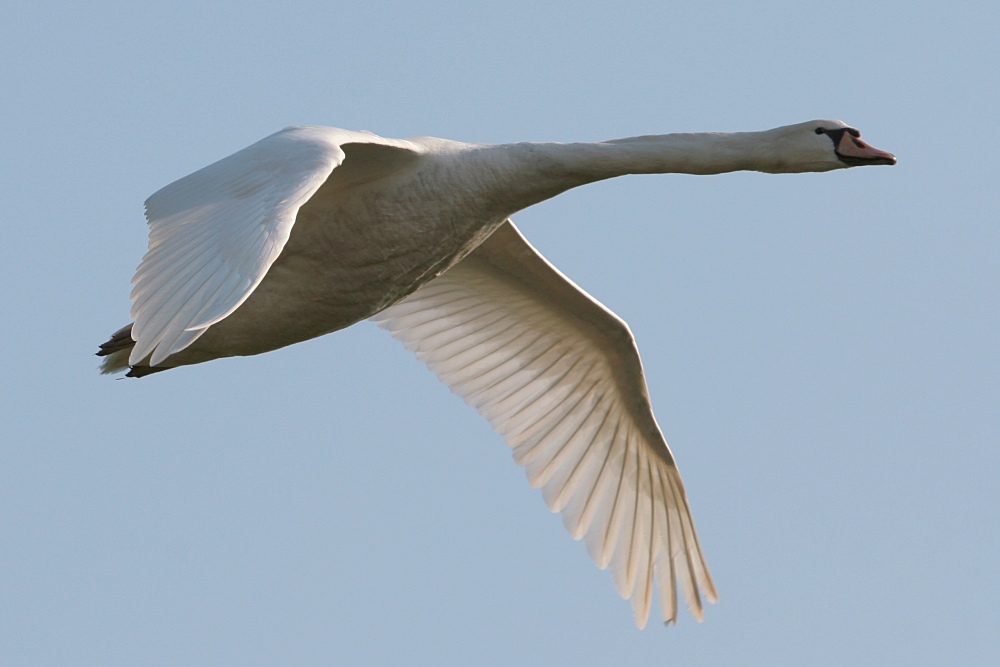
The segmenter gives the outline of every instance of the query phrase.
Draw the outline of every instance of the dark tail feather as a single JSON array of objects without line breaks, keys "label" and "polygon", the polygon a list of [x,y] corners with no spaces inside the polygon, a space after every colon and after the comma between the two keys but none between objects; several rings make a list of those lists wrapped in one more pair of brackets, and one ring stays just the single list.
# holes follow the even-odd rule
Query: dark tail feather
[{"label": "dark tail feather", "polygon": [[131,335],[133,325],[129,324],[113,334],[108,341],[100,345],[96,356],[103,357],[100,369],[102,374],[112,374],[127,370],[125,377],[141,377],[168,369],[168,367],[130,366],[128,362],[129,354],[135,343]]},{"label": "dark tail feather", "polygon": [[167,370],[169,370],[169,367],[131,366],[125,376],[128,377],[143,377],[147,375]]},{"label": "dark tail feather", "polygon": [[126,326],[114,333],[107,342],[101,344],[96,356],[106,356],[122,350],[130,349],[135,345],[135,341],[131,338],[132,322]]}]

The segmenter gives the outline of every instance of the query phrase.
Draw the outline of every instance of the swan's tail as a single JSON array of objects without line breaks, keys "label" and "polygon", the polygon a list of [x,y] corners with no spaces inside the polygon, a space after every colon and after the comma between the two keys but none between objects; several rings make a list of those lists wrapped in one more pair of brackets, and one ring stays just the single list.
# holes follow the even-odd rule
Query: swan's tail
[{"label": "swan's tail", "polygon": [[126,371],[126,377],[140,377],[168,369],[165,367],[129,366],[129,355],[135,343],[131,335],[133,323],[126,326],[112,334],[109,340],[99,346],[99,351],[95,354],[103,358],[100,365],[100,374],[113,374]]},{"label": "swan's tail", "polygon": [[132,323],[113,333],[107,342],[101,344],[97,356],[103,357],[100,367],[101,374],[112,374],[128,370],[128,358],[131,350],[135,343],[131,336]]}]

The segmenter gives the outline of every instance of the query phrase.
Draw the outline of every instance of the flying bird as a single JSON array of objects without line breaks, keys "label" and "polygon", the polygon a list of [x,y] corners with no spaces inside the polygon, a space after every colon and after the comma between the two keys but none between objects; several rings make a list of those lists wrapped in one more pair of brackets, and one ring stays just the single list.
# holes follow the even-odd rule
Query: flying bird
[{"label": "flying bird", "polygon": [[702,597],[713,603],[718,597],[700,547],[676,462],[653,415],[635,341],[626,323],[552,266],[525,240],[509,216],[577,186],[622,175],[657,173],[714,174],[743,170],[773,173],[818,172],[863,165],[892,165],[896,157],[862,142],[859,131],[839,121],[819,120],[759,132],[666,134],[592,143],[473,144],[428,137],[397,139],[327,127],[289,127],[159,190],[146,201],[150,243],[133,279],[131,322],[100,346],[103,372],[137,377],[224,357],[261,354],[372,319],[415,353],[453,391],[477,409],[503,437],[534,487],[540,487],[551,510],[560,512],[573,539],[582,539],[598,567],[611,569],[619,594],[631,600],[636,624],[646,626],[655,589],[663,621],[676,620],[678,586],[693,616],[702,619]]}]

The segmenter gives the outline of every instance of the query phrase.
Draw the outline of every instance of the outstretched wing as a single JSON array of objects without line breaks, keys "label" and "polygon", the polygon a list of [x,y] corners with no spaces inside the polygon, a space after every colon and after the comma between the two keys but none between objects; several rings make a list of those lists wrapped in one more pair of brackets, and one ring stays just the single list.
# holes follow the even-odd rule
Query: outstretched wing
[{"label": "outstretched wing", "polygon": [[155,365],[194,342],[210,326],[226,317],[242,304],[262,280],[288,240],[298,209],[314,194],[345,157],[342,145],[353,142],[409,147],[406,142],[385,139],[369,134],[322,127],[289,127],[163,188],[146,200],[146,215],[150,226],[149,247],[133,279],[132,336],[136,343],[128,360],[133,366],[151,355],[149,363]]},{"label": "outstretched wing", "polygon": [[371,318],[418,355],[452,390],[477,409],[504,438],[534,487],[540,487],[551,510],[562,512],[563,521],[574,539],[584,538],[589,552],[600,568],[610,567],[620,595],[631,599],[636,622],[642,628],[647,621],[655,585],[664,622],[676,620],[676,586],[679,582],[690,610],[700,620],[702,616],[701,592],[712,603],[718,598],[700,549],[678,469],[652,414],[638,353],[628,325],[551,266],[508,221],[474,252],[426,286]]}]

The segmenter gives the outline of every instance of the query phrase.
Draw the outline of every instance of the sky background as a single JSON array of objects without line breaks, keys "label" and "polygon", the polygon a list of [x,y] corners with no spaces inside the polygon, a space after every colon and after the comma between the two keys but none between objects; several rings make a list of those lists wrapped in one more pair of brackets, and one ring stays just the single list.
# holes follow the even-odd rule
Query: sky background
[{"label": "sky background", "polygon": [[[998,5],[994,2],[767,3],[433,2],[13,2],[6,3],[0,30],[2,264],[0,332],[5,376],[0,395],[0,665],[886,665],[995,665],[1000,647],[1000,452],[1000,227],[998,223]],[[704,550],[721,597],[699,625],[684,611],[677,626],[635,629],[629,607],[526,481],[498,435],[387,334],[370,323],[260,357],[223,360],[131,381],[98,376],[95,347],[128,320],[129,280],[147,245],[142,201],[159,187],[290,124],[325,124],[398,137],[432,135],[475,142],[600,140],[640,134],[764,129],[816,118],[840,118],[859,128],[871,144],[897,154],[899,165],[820,174],[628,177],[581,188],[515,216],[521,231],[562,271],[629,322],[638,340],[657,417],[680,464]]]}]

